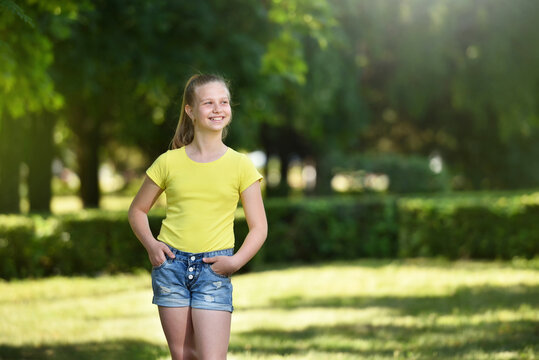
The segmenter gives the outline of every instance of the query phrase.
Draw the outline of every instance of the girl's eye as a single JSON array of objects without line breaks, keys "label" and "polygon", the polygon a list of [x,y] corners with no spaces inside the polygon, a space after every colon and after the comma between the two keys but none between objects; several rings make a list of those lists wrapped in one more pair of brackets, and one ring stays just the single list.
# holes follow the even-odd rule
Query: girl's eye
[{"label": "girl's eye", "polygon": [[228,104],[228,101],[223,101],[222,104]]}]

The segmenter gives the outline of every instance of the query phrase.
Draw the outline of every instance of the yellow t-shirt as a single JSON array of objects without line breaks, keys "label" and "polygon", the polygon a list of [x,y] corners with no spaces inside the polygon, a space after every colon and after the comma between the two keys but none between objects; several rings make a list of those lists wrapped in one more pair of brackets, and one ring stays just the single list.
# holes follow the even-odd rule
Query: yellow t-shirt
[{"label": "yellow t-shirt", "polygon": [[166,217],[162,222],[161,229],[157,239],[170,245],[182,251],[196,253],[220,250],[234,247],[234,239],[233,224],[235,211],[242,192],[256,181],[260,181],[263,178],[247,156],[228,147],[227,151],[217,160],[206,163],[197,162],[189,158],[184,147],[162,153],[146,171],[147,175],[161,188],[165,191],[167,203],[166,208]]}]

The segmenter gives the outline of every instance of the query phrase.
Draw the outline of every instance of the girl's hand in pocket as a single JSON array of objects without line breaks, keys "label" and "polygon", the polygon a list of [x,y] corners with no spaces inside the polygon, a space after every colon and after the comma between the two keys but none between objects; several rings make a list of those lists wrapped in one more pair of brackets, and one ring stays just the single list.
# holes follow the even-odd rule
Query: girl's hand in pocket
[{"label": "girl's hand in pocket", "polygon": [[223,276],[229,276],[239,270],[239,267],[235,260],[234,256],[217,256],[209,258],[203,258],[203,262],[210,264],[211,269],[216,273]]},{"label": "girl's hand in pocket", "polygon": [[167,259],[167,256],[172,259],[176,257],[175,256],[168,246],[164,243],[156,240],[156,241],[148,250],[148,255],[151,263],[153,267],[157,267],[164,263]]}]

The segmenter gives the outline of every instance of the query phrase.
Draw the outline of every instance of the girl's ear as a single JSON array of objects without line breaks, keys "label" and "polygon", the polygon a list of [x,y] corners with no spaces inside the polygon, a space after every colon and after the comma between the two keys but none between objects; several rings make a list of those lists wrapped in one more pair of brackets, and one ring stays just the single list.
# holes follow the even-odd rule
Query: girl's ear
[{"label": "girl's ear", "polygon": [[190,105],[185,105],[185,111],[189,117],[189,118],[193,119],[192,112],[192,107],[191,109]]}]

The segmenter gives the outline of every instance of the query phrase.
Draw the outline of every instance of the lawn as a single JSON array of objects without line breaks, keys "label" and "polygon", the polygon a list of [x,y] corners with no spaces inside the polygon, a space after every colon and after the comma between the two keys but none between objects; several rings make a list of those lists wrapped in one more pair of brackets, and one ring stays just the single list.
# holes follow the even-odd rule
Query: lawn
[{"label": "lawn", "polygon": [[[289,264],[263,269],[251,273],[234,276],[235,308],[229,359],[536,359],[539,355],[539,261],[486,262],[468,261],[448,262],[440,260],[413,259],[409,260],[360,260],[349,262],[331,262],[306,266]],[[155,307],[151,303],[151,287],[149,273],[142,272],[134,275],[119,275],[94,278],[54,278],[8,282],[0,282],[0,359],[120,359],[139,360],[170,359]]]}]

